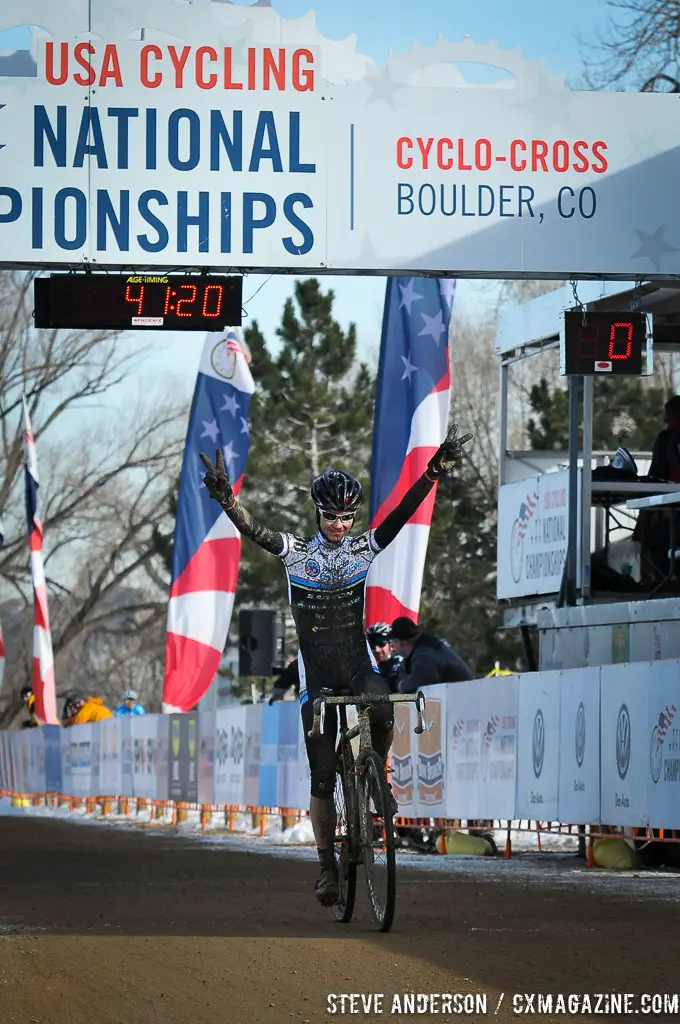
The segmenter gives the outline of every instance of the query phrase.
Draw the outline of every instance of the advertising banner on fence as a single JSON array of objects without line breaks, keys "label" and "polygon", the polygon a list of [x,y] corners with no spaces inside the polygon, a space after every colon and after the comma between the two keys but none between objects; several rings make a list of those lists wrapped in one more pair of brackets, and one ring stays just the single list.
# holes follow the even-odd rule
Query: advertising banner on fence
[{"label": "advertising banner on fence", "polygon": [[660,661],[649,664],[648,745],[647,802],[650,820],[655,826],[670,829],[680,829],[680,676],[677,663]]},{"label": "advertising banner on fence", "polygon": [[426,693],[426,704],[423,716],[424,732],[415,737],[416,779],[417,783],[416,802],[418,816],[441,817],[445,816],[446,782],[446,770],[444,753],[446,742],[447,687],[443,685],[428,687]]},{"label": "advertising banner on fence", "polygon": [[481,711],[482,683],[478,680],[447,686],[447,789],[446,812],[448,818],[477,819],[479,815],[479,794],[481,763]]},{"label": "advertising banner on fence", "polygon": [[147,715],[131,717],[132,759],[133,796],[164,801],[168,799],[169,767],[168,747],[169,739],[169,715],[156,716]]},{"label": "advertising banner on fence", "polygon": [[557,820],[560,740],[560,671],[521,675],[519,683],[519,718],[517,760],[517,793],[516,814],[519,819],[550,821]]},{"label": "advertising banner on fence", "polygon": [[559,791],[558,796],[557,820],[576,824],[595,823],[599,821],[600,796],[600,686],[599,671],[588,669],[575,669],[560,673]]},{"label": "advertising banner on fence", "polygon": [[214,784],[215,774],[216,713],[214,711],[199,713],[199,744],[198,767],[198,801],[202,804],[215,804],[215,788]]},{"label": "advertising banner on fence", "polygon": [[257,806],[259,797],[259,787],[262,725],[262,705],[251,705],[246,707],[246,739],[244,777],[244,806]]},{"label": "advertising banner on fence", "polygon": [[484,819],[497,818],[509,820],[515,818],[517,760],[518,710],[519,676],[507,676],[481,680],[482,695],[480,705],[481,714],[480,769],[479,802],[478,807],[479,817]]},{"label": "advertising banner on fence", "polygon": [[245,766],[246,707],[234,707],[217,711],[215,717],[216,728],[215,743],[215,801],[219,804],[240,805],[244,803],[244,788]]},{"label": "advertising banner on fence", "polygon": [[497,596],[502,599],[559,592],[566,555],[568,527],[568,470],[538,476],[500,487],[498,493]]},{"label": "advertising banner on fence", "polygon": [[607,665],[600,668],[600,698],[601,774],[600,819],[604,824],[620,826],[637,826],[649,824],[649,810],[647,800],[649,769],[650,743],[648,710],[649,706],[650,663]]},{"label": "advertising banner on fence", "polygon": [[399,814],[416,816],[416,794],[414,765],[415,761],[413,748],[415,737],[413,733],[415,713],[411,704],[407,703],[401,704],[396,703],[394,707],[394,737],[390,755],[390,763],[392,770],[390,779],[394,795],[399,807]]},{"label": "advertising banner on fence", "polygon": [[[288,20],[268,5],[164,0],[57,3],[51,0],[4,4],[0,17],[1,78],[0,131],[4,168],[0,197],[0,254],[17,265],[94,263],[98,266],[280,268],[299,273],[364,270],[467,274],[648,277],[680,273],[680,211],[673,190],[678,144],[671,131],[676,105],[673,95],[569,90],[540,64],[488,43],[439,41],[391,55],[381,67],[356,52],[353,40],[325,40],[309,17]],[[510,73],[501,81],[471,85],[456,62],[494,65]],[[647,133],[643,152],[635,134],[642,123]]]}]

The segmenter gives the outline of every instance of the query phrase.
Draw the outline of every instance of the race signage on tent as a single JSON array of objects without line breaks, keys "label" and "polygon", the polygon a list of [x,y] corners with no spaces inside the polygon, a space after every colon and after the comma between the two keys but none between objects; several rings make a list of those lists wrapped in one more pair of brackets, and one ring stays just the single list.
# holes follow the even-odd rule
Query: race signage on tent
[{"label": "race signage on tent", "polygon": [[[445,41],[391,55],[382,67],[356,52],[354,39],[327,40],[316,30],[313,12],[300,19],[283,19],[263,0],[253,7],[210,0],[15,0],[0,12],[0,190],[0,252],[5,263],[73,265],[86,259],[100,266],[269,268],[318,273],[326,270],[485,275],[653,277],[680,273],[680,210],[674,194],[680,132],[674,95],[569,91],[539,64],[490,44]],[[459,63],[492,64],[501,74],[488,85],[469,84]]]}]

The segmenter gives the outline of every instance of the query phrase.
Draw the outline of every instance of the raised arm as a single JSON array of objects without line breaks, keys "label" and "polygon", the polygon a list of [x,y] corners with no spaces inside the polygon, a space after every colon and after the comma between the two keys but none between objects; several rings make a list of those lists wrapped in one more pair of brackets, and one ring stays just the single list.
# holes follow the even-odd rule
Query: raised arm
[{"label": "raised arm", "polygon": [[457,425],[453,424],[444,441],[430,461],[424,473],[405,494],[400,502],[374,530],[374,539],[376,546],[382,550],[390,544],[414,514],[430,492],[442,474],[448,472],[463,455],[463,445],[473,438],[474,434],[468,433],[457,439]]},{"label": "raised arm", "polygon": [[266,551],[274,555],[282,555],[285,545],[283,536],[280,532],[274,531],[256,521],[252,515],[237,501],[226,472],[222,451],[217,449],[215,465],[201,452],[200,457],[207,470],[204,479],[204,483],[211,497],[219,503],[225,513],[242,535],[249,538]]}]

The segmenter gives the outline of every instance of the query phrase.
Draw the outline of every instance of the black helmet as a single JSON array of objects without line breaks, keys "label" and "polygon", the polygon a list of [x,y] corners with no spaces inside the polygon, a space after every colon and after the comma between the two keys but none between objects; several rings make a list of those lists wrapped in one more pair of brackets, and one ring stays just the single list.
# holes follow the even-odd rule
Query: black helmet
[{"label": "black helmet", "polygon": [[356,512],[364,501],[362,485],[355,477],[344,471],[329,468],[320,476],[314,480],[311,489],[311,498],[318,509],[337,512]]},{"label": "black helmet", "polygon": [[391,626],[384,622],[378,622],[370,626],[366,631],[366,637],[372,645],[376,643],[383,644],[391,639]]},{"label": "black helmet", "polygon": [[20,695],[22,700],[26,698],[33,695],[33,689],[31,686],[27,686],[22,689]]}]

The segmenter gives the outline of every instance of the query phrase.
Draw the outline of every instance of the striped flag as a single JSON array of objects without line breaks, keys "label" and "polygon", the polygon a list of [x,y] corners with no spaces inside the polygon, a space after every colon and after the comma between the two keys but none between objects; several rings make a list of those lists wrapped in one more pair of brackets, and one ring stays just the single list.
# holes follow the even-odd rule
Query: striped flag
[{"label": "striped flag", "polygon": [[32,685],[35,698],[34,713],[39,720],[47,724],[58,724],[53,653],[49,621],[47,591],[42,558],[43,528],[39,517],[38,496],[39,487],[36,449],[25,396],[23,400],[24,418],[24,444],[25,498],[30,557],[30,564],[34,598],[34,621],[33,638]]},{"label": "striped flag", "polygon": [[[398,503],[409,488],[423,474],[428,462],[446,436],[450,404],[450,371],[448,333],[456,281],[427,278],[389,278],[386,291],[374,424],[369,518],[371,527],[376,527]],[[406,615],[417,621],[425,560],[436,491],[436,486],[417,512],[386,551],[372,564],[367,583],[366,626],[381,621],[391,623],[397,616]]]},{"label": "striped flag", "polygon": [[217,503],[210,497],[202,479],[206,471],[198,455],[202,450],[214,461],[216,448],[221,448],[234,491],[238,495],[241,487],[249,448],[249,406],[254,385],[240,331],[230,328],[223,332],[208,334],[201,357],[189,420],[179,487],[166,637],[166,659],[163,701],[164,713],[189,711],[202,698],[216,674],[225,645],[232,614],[241,550],[240,535]]}]

